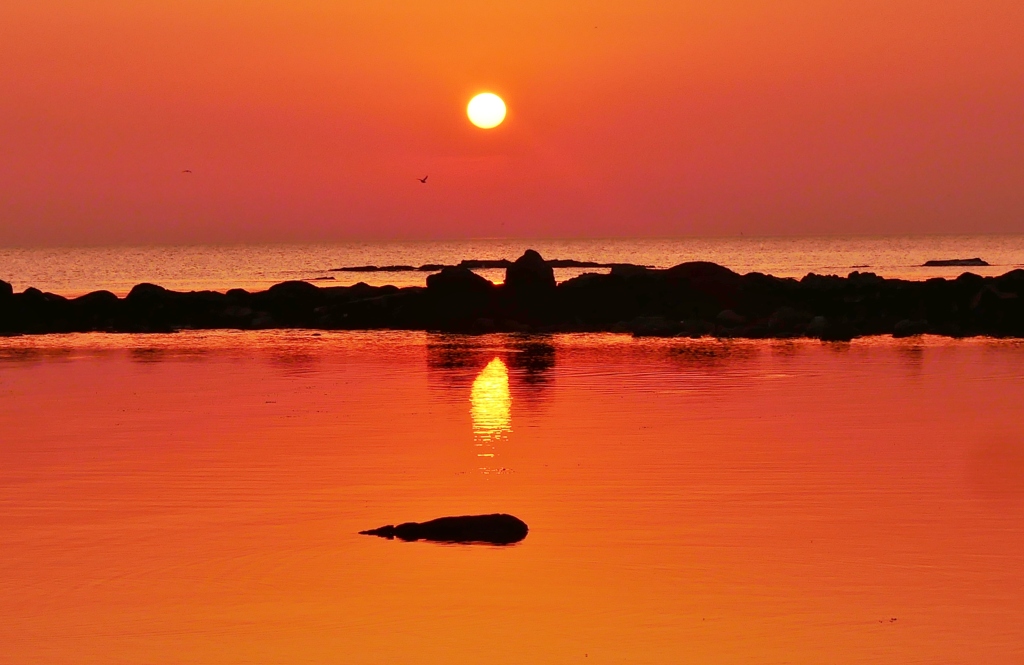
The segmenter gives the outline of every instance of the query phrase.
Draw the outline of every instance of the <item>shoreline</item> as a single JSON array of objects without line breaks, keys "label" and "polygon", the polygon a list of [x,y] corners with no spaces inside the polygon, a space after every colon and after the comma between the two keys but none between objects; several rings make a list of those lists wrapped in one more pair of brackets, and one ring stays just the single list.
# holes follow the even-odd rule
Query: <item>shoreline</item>
[{"label": "shoreline", "polygon": [[704,337],[764,339],[809,338],[833,341],[888,334],[898,337],[927,334],[955,337],[1024,338],[1024,270],[1017,269],[993,278],[966,272],[954,279],[934,278],[922,281],[883,278],[869,272],[852,272],[846,277],[811,273],[798,280],[753,272],[742,275],[710,262],[688,262],[664,270],[616,263],[609,273],[585,273],[556,285],[551,263],[529,249],[523,256],[506,266],[506,282],[497,286],[464,265],[446,266],[427,278],[427,286],[318,286],[305,281],[287,281],[255,293],[243,290],[175,292],[149,283],[138,284],[123,298],[102,290],[73,299],[31,288],[16,294],[8,283],[0,281],[0,336],[79,332],[164,333],[187,329],[419,330],[476,334],[499,332],[527,333],[608,332],[657,337]]}]

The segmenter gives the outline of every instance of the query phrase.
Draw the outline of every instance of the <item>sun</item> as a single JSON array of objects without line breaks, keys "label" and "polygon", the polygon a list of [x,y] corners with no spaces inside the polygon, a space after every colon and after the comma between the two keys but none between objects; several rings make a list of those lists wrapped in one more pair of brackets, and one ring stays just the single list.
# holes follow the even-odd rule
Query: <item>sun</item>
[{"label": "sun", "polygon": [[467,114],[471,122],[479,128],[490,129],[498,126],[504,121],[506,114],[506,105],[500,97],[492,93],[486,92],[474,96],[470,101],[467,107]]}]

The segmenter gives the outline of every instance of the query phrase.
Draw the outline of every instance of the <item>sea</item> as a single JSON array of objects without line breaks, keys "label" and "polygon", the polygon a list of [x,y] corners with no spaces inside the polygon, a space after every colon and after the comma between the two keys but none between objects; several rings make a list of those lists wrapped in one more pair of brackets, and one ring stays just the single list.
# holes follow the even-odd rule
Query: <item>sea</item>
[{"label": "sea", "polygon": [[[681,663],[938,664],[1024,663],[1024,340],[870,337],[847,342],[636,338],[621,334],[455,335],[415,331],[297,331],[184,331],[172,334],[64,334],[0,338],[0,663],[83,664]],[[795,276],[863,271],[912,279],[958,275],[964,268],[921,268],[926,259],[981,257],[992,265],[970,271],[996,275],[1024,264],[1023,238],[735,239],[651,241],[483,241],[292,246],[0,249],[0,279],[68,295],[104,288],[122,294],[142,280],[180,289],[262,288],[284,279],[422,284],[424,273],[334,273],[330,268],[352,265],[454,263],[466,258],[514,258],[531,246],[547,257],[666,266],[689,260],[713,260],[737,270]],[[383,525],[455,515],[511,513],[530,525],[526,539],[509,546],[396,541],[358,534]]]},{"label": "sea", "polygon": [[[333,267],[454,264],[466,259],[514,259],[532,247],[546,258],[613,263],[628,263],[663,268],[694,260],[711,261],[741,273],[756,271],[783,277],[801,277],[809,273],[846,275],[852,271],[871,272],[887,277],[922,280],[934,277],[954,278],[966,269],[923,267],[925,261],[936,259],[981,258],[991,266],[969,268],[978,275],[997,275],[1024,266],[1024,235],[983,235],[975,236],[859,237],[824,237],[536,240],[493,239],[417,242],[361,242],[313,244],[0,248],[0,278],[13,284],[17,291],[30,286],[71,297],[102,289],[123,295],[140,282],[154,283],[176,290],[225,290],[238,287],[257,291],[286,280],[307,280],[342,286],[360,282],[406,286],[424,285],[428,272],[335,272]],[[563,280],[600,269],[556,269],[556,279]],[[504,279],[504,270],[479,270],[481,274],[499,284]]]}]

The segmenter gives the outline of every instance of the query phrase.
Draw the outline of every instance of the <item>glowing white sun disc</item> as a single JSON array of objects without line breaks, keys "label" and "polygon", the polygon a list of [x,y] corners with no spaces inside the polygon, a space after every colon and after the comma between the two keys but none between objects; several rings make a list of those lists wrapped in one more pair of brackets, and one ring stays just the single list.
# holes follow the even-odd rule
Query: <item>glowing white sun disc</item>
[{"label": "glowing white sun disc", "polygon": [[485,129],[491,129],[501,124],[505,118],[507,110],[504,102],[500,97],[492,93],[481,93],[472,98],[467,107],[467,114],[470,120],[475,126]]}]

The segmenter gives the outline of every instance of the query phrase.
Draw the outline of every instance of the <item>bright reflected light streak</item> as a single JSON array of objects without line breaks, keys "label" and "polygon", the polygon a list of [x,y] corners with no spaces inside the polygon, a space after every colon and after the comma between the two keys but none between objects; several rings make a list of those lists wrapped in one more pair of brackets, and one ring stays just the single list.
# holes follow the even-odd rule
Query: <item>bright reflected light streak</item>
[{"label": "bright reflected light streak", "polygon": [[511,430],[511,397],[509,387],[509,379],[507,367],[501,359],[496,357],[484,368],[474,381],[471,392],[471,414],[474,437],[478,442],[491,442],[505,438]]}]

